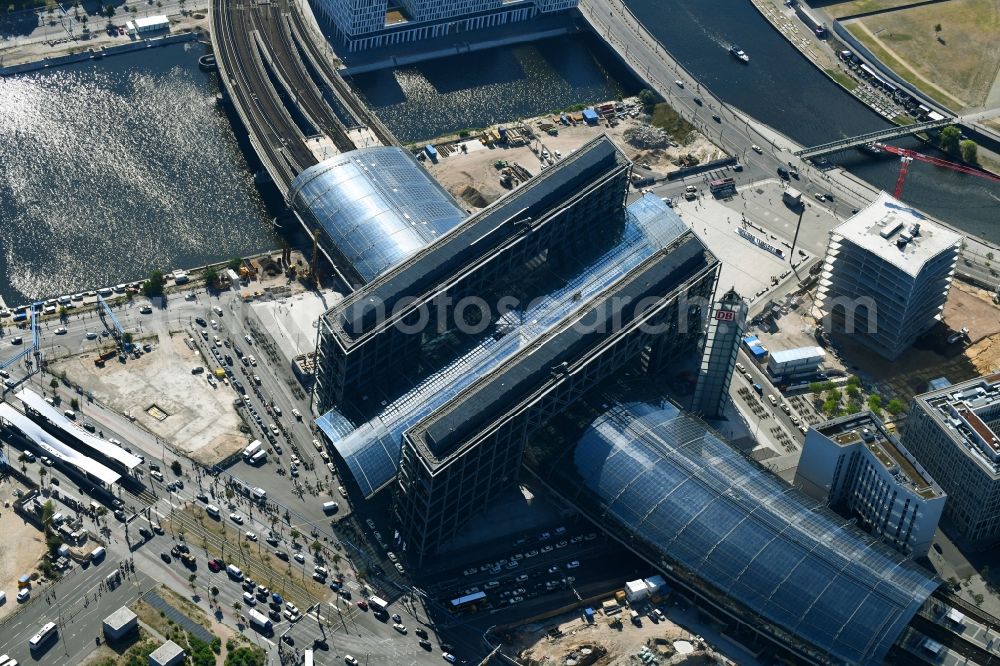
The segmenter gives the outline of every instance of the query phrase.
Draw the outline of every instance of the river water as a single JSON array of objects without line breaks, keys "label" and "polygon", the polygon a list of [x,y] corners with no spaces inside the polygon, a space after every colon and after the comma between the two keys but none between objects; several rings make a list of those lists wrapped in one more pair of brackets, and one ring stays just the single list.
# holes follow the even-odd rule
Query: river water
[{"label": "river water", "polygon": [[198,266],[211,261],[258,252],[275,247],[268,215],[226,116],[216,107],[216,75],[201,73],[196,64],[203,47],[191,42],[141,51],[0,80],[0,297],[10,304],[142,278],[153,268],[169,269]]},{"label": "river water", "polygon": [[[889,127],[889,123],[835,84],[809,62],[760,15],[749,0],[625,0],[628,7],[673,56],[717,96],[804,145],[813,145]],[[1000,244],[999,208],[1000,184],[915,162],[910,166],[903,197],[909,203],[966,232]],[[892,193],[899,169],[898,161],[853,152],[830,158],[861,179]],[[740,65],[727,53],[730,44],[735,42],[751,56],[751,66]],[[917,139],[904,139],[893,144],[925,150]]]},{"label": "river water", "polygon": [[533,43],[452,56],[393,70],[382,70],[356,76],[352,83],[378,115],[405,145],[464,129],[508,122],[584,103],[594,103],[636,94],[642,85],[629,70],[620,64],[604,43],[590,33],[549,39]]},{"label": "river water", "polygon": [[[725,102],[744,111],[806,146],[889,127],[890,123],[838,87],[810,63],[765,21],[748,0],[625,0],[629,8],[688,70]],[[403,142],[412,142],[469,127],[506,122],[580,102],[593,102],[636,90],[632,75],[618,66],[600,41],[594,36],[564,38],[443,59],[411,67],[360,75],[353,83]],[[962,230],[1000,244],[1000,227],[996,222],[1000,185],[916,162],[910,168],[903,199]],[[898,172],[898,161],[851,152],[831,159],[865,181],[892,192]],[[734,41],[751,55],[750,67],[737,63],[727,51]],[[916,139],[902,139],[897,146],[925,149]]]}]

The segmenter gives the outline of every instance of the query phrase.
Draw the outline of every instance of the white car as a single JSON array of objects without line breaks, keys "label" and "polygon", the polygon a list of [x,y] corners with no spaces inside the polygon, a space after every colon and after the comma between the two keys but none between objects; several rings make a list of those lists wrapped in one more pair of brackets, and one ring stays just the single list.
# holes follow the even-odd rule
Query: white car
[{"label": "white car", "polygon": [[674,82],[678,87],[683,88],[685,87],[685,85],[683,81],[679,80],[675,80],[675,82]]},{"label": "white car", "polygon": [[760,146],[753,144],[751,147],[752,150],[757,153],[760,154],[763,152]]},{"label": "white car", "polygon": [[243,595],[244,602],[249,606],[256,606],[256,599],[251,592],[245,591]]},{"label": "white car", "polygon": [[580,562],[575,560],[566,564],[566,568],[568,569],[572,569],[577,568],[580,566]]},{"label": "white car", "polygon": [[407,632],[405,625],[398,623],[393,624],[393,628],[397,631],[402,634],[406,634]]},{"label": "white car", "polygon": [[244,520],[242,516],[238,513],[234,512],[229,514],[230,519],[237,524],[243,524]]},{"label": "white car", "polygon": [[87,340],[92,340],[98,338],[97,333],[91,331],[87,331],[85,336]]},{"label": "white car", "polygon": [[67,329],[64,327],[59,327],[53,332],[57,335],[64,335],[67,333]]},{"label": "white car", "polygon": [[305,558],[303,554],[299,552],[298,552],[293,555],[294,559],[300,563],[304,563],[305,562]]},{"label": "white car", "polygon": [[212,309],[214,313],[220,317],[224,316],[223,315],[223,311],[222,308],[218,306],[214,306]]},{"label": "white car", "polygon": [[213,319],[209,321],[212,328],[217,330],[219,326],[218,327],[218,322],[215,320]]},{"label": "white car", "polygon": [[254,356],[250,355],[248,358],[251,366],[255,367],[257,366],[257,362]]},{"label": "white car", "polygon": [[352,666],[358,666],[359,662],[356,658],[348,654],[344,658],[344,662]]},{"label": "white car", "polygon": [[256,542],[258,539],[257,535],[253,532],[248,530],[245,534],[246,538],[251,541]]},{"label": "white car", "polygon": [[26,588],[25,589],[21,589],[18,593],[16,598],[17,602],[22,603],[28,600],[30,596],[30,590]]},{"label": "white car", "polygon": [[252,338],[248,335],[245,335],[244,337],[247,344],[253,344]]},{"label": "white car", "polygon": [[443,653],[442,654],[442,658],[449,662],[450,663],[456,663],[456,658],[453,654],[445,652]]}]

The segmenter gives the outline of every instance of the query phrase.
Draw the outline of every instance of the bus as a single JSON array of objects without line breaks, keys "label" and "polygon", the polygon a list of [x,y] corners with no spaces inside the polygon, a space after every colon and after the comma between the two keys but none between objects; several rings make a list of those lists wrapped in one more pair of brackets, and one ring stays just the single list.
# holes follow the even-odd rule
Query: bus
[{"label": "bus", "polygon": [[483,591],[473,593],[452,600],[450,604],[450,610],[454,612],[475,612],[479,603],[485,601],[486,595]]},{"label": "bus", "polygon": [[726,178],[709,181],[710,191],[716,199],[735,195],[736,191],[736,185],[733,178]]},{"label": "bus", "polygon": [[38,633],[33,636],[29,641],[29,646],[31,650],[34,650],[45,644],[48,640],[56,634],[56,624],[52,622],[47,622]]}]

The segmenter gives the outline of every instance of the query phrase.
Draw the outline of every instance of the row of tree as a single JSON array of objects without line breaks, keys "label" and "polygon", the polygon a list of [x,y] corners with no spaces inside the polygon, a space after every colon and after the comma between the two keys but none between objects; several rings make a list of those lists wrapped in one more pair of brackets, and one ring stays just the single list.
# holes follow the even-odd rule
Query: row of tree
[{"label": "row of tree", "polygon": [[974,141],[967,139],[962,139],[961,131],[959,127],[952,125],[948,125],[942,129],[939,139],[939,145],[940,149],[952,156],[957,157],[970,164],[976,164],[978,159],[978,146]]}]

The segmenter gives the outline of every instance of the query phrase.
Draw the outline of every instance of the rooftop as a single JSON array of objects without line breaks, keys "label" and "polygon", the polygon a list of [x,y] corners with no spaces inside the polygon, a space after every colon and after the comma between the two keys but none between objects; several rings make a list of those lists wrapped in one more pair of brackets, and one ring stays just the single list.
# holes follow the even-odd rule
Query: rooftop
[{"label": "rooftop", "polygon": [[379,312],[392,313],[400,299],[422,293],[435,286],[459,267],[487,253],[489,247],[495,247],[538,221],[532,216],[542,216],[564,201],[578,194],[581,186],[628,168],[630,163],[609,138],[601,134],[551,168],[544,171],[513,192],[501,198],[440,236],[431,246],[418,249],[401,261],[395,263],[362,289],[353,293],[324,315],[343,346],[349,347],[381,325],[388,325],[386,319],[379,320]]},{"label": "rooftop", "polygon": [[885,427],[881,421],[868,411],[831,420],[814,426],[815,430],[841,446],[863,445],[888,471],[898,470],[897,479],[912,489],[918,496],[927,499],[943,496],[944,492],[920,464]]},{"label": "rooftop", "polygon": [[966,453],[994,478],[1000,478],[1000,438],[997,427],[1000,422],[1000,373],[969,380],[920,395],[916,399],[926,412],[938,421],[944,431],[948,433],[952,440],[963,445]]},{"label": "rooftop", "polygon": [[169,663],[179,655],[183,655],[184,651],[180,646],[171,640],[170,639],[149,655],[150,663],[164,664]]},{"label": "rooftop", "polygon": [[123,606],[104,619],[104,623],[114,629],[119,629],[126,626],[137,618],[137,615],[130,609],[126,606]]},{"label": "rooftop", "polygon": [[775,363],[786,363],[801,360],[813,359],[817,357],[821,359],[825,357],[826,353],[823,348],[816,346],[808,346],[786,350],[770,351],[770,359]]},{"label": "rooftop", "polygon": [[962,236],[943,227],[921,212],[897,200],[883,191],[877,199],[831,232],[834,237],[838,236],[864,249],[912,276],[916,276],[930,259],[960,243]]}]

